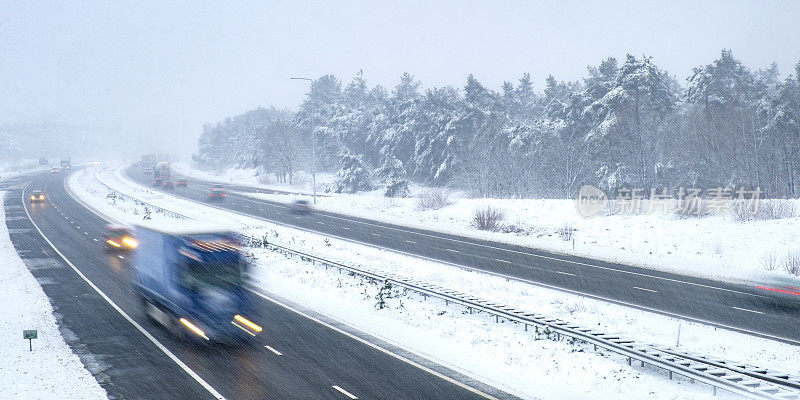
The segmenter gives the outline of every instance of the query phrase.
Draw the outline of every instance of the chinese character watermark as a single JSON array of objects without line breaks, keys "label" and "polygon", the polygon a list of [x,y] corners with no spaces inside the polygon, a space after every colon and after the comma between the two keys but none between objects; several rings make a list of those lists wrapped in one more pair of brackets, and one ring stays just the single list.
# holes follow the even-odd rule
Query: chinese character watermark
[{"label": "chinese character watermark", "polygon": [[605,213],[631,215],[660,213],[665,214],[673,213],[680,216],[701,216],[721,214],[727,211],[733,211],[740,215],[755,215],[758,211],[761,193],[760,188],[750,189],[742,187],[736,188],[723,186],[705,189],[693,187],[680,187],[673,192],[666,187],[660,188],[651,188],[647,191],[640,188],[621,188],[617,190],[615,198],[610,198],[600,189],[590,185],[585,185],[580,188],[576,202],[576,208],[579,215],[587,218]]}]

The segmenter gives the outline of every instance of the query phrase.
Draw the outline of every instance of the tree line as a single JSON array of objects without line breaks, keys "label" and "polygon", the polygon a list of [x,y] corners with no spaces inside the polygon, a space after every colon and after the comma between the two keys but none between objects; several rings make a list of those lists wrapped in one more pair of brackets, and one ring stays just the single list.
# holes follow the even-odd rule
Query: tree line
[{"label": "tree line", "polygon": [[488,89],[470,74],[463,88],[437,87],[423,90],[411,74],[403,74],[394,89],[368,85],[361,71],[346,86],[336,77],[328,74],[313,81],[307,96],[297,112],[261,107],[204,127],[194,161],[207,168],[256,167],[290,182],[297,170],[310,170],[311,151],[315,151],[318,170],[338,171],[335,191],[350,192],[373,188],[407,186],[407,181],[461,189],[480,197],[572,197],[583,184],[591,184],[613,194],[621,188],[655,189],[685,187],[760,187],[765,196],[797,198],[800,192],[800,63],[783,79],[775,63],[766,69],[750,70],[727,49],[712,63],[696,67],[683,82],[655,64],[652,57],[627,55],[622,62],[611,57],[588,69],[586,78],[566,83],[548,75],[544,91],[536,92],[531,75],[525,74],[515,82],[504,82],[499,90]]}]

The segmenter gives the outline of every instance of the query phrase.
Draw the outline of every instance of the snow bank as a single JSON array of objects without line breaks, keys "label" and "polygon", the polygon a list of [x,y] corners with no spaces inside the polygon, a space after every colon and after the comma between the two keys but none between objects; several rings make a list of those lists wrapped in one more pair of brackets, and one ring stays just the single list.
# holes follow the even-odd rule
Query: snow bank
[{"label": "snow bank", "polygon": [[[62,337],[53,314],[53,310],[44,292],[18,255],[10,239],[5,219],[5,212],[0,212],[0,285],[3,289],[0,293],[0,349],[4,361],[0,364],[0,399],[100,399],[108,396],[91,374],[85,369],[78,356],[73,353]],[[38,329],[38,339],[33,340],[33,352],[29,351],[28,341],[21,338],[23,329]],[[6,194],[0,191],[0,205]]]}]

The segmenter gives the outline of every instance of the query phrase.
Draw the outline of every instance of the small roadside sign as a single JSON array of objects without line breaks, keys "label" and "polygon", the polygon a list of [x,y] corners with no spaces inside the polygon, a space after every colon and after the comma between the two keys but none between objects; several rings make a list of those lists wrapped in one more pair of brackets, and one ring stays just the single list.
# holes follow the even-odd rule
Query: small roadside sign
[{"label": "small roadside sign", "polygon": [[38,331],[36,330],[23,330],[23,339],[28,339],[29,341],[29,351],[32,351],[32,339],[37,339],[38,337]]}]

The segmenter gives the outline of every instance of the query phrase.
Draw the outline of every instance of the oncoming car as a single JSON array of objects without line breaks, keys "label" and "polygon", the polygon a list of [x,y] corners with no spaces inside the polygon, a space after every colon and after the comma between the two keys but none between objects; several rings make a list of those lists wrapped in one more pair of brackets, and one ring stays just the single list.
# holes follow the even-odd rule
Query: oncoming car
[{"label": "oncoming car", "polygon": [[131,250],[136,248],[138,244],[130,228],[124,225],[110,224],[106,226],[105,242],[106,249],[110,251],[119,250]]},{"label": "oncoming car", "polygon": [[50,169],[50,173],[51,173],[55,174],[60,173],[60,168],[58,167],[53,167]]},{"label": "oncoming car", "polygon": [[30,199],[31,203],[35,203],[39,202],[40,203],[44,203],[45,199],[45,195],[40,191],[39,190],[35,190],[31,192]]}]

